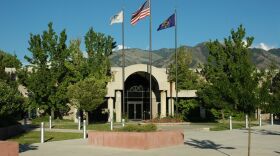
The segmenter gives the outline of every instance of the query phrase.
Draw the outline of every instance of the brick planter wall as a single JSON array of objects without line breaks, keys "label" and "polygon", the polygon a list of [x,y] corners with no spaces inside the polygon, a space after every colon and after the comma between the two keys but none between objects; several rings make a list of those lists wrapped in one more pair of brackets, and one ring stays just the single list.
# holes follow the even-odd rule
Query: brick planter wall
[{"label": "brick planter wall", "polygon": [[19,156],[19,144],[17,142],[9,141],[0,141],[0,156]]},{"label": "brick planter wall", "polygon": [[115,147],[121,148],[140,149],[147,149],[164,147],[184,144],[184,135],[182,130],[178,130],[180,131],[169,131],[147,132],[88,132],[88,143],[92,145],[100,146]]}]

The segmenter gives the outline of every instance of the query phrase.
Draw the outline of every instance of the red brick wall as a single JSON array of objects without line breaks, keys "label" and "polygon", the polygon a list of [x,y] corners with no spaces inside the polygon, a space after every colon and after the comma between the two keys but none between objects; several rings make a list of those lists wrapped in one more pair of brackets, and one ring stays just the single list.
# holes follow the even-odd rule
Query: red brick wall
[{"label": "red brick wall", "polygon": [[17,142],[9,141],[0,141],[0,156],[19,156],[19,144]]},{"label": "red brick wall", "polygon": [[180,145],[184,143],[184,135],[182,131],[181,130],[179,131],[169,131],[147,132],[88,132],[88,143],[92,145],[100,146],[117,147],[121,148],[140,149],[147,149],[163,147],[169,146]]}]

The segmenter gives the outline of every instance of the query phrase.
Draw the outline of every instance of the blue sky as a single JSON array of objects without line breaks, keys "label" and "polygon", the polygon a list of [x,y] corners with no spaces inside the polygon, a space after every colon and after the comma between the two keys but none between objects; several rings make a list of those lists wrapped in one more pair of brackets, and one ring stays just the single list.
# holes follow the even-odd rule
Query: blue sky
[{"label": "blue sky", "polygon": [[[130,23],[131,14],[139,8],[144,2],[144,0],[43,0],[1,0],[0,5],[0,49],[17,55],[24,62],[23,56],[28,54],[28,41],[31,33],[36,34],[41,32],[47,29],[47,24],[51,21],[53,22],[55,31],[59,33],[65,28],[67,30],[68,40],[77,38],[82,39],[90,27],[93,27],[95,31],[104,33],[115,38],[117,44],[121,44],[121,24],[109,25],[110,17],[120,11],[123,6],[125,9],[125,46],[136,48],[147,49],[149,44],[149,20],[147,18],[138,22],[136,26],[131,26]],[[169,48],[174,46],[174,28],[168,29],[158,32],[156,30],[159,24],[173,13],[176,6],[178,17],[178,45],[188,45],[193,46],[199,43],[215,39],[221,40],[229,35],[231,29],[236,28],[242,23],[247,31],[247,35],[255,37],[254,46],[256,47],[271,48],[280,46],[280,8],[280,0],[152,0],[152,34],[153,42],[152,49]],[[81,49],[84,50],[84,45]]]}]

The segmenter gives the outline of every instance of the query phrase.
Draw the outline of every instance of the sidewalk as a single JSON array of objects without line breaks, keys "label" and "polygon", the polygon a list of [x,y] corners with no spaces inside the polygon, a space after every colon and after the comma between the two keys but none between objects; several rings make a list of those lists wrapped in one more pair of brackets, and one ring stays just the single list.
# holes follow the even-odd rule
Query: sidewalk
[{"label": "sidewalk", "polygon": [[[94,155],[107,156],[127,156],[131,155],[136,156],[167,156],[174,155],[179,156],[194,155],[201,156],[199,155],[216,156],[234,156],[247,155],[247,136],[248,138],[247,130],[217,131],[205,131],[189,130],[185,130],[185,144],[183,145],[165,148],[154,149],[148,150],[137,150],[123,149],[103,147],[96,147],[88,145],[86,140],[81,139],[49,142],[43,144],[37,143],[29,146],[21,147],[22,149],[20,156],[59,156],[63,155],[72,156],[90,156]],[[274,156],[280,154],[280,146],[279,142],[280,138],[280,125],[276,125],[272,126],[267,125],[262,127],[254,127],[252,131],[252,139],[251,156]]]}]

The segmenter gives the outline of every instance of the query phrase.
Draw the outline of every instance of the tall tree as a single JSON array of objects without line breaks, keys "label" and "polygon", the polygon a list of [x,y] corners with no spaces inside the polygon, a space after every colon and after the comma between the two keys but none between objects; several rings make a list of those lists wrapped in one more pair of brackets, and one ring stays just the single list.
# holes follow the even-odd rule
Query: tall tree
[{"label": "tall tree", "polygon": [[[80,41],[75,41],[71,42],[70,48],[71,62],[67,65],[71,70],[77,82],[72,84],[68,88],[68,96],[77,107],[85,112],[94,111],[98,106],[104,102],[104,98],[107,92],[106,85],[110,78],[110,64],[108,56],[112,54],[112,49],[116,47],[112,37],[99,33],[94,32],[93,28],[90,28],[85,37],[85,41],[87,56],[87,58],[82,59],[82,54],[79,49]],[[88,113],[85,113],[87,122],[88,122]],[[78,68],[80,70],[77,72]]]},{"label": "tall tree", "polygon": [[[178,90],[195,90],[199,88],[202,84],[203,82],[195,71],[191,70],[190,66],[192,62],[192,55],[190,51],[185,47],[181,46],[183,47],[179,47],[177,53],[178,57],[177,64],[177,82],[179,83],[174,85],[178,85]],[[177,104],[175,104],[181,114],[186,121],[187,119],[187,114],[188,116],[190,110],[198,106],[198,102],[194,100],[190,100],[180,99]],[[169,73],[168,77],[169,81],[174,82],[176,82],[176,64],[173,63],[169,65],[168,72]],[[172,60],[175,60],[175,55],[173,55]]]},{"label": "tall tree", "polygon": [[31,64],[33,68],[33,72],[29,73],[27,83],[27,87],[30,93],[30,100],[34,107],[38,107],[54,115],[53,112],[56,110],[63,110],[67,108],[67,97],[65,94],[68,85],[67,78],[67,69],[65,66],[65,62],[68,57],[68,50],[66,44],[67,35],[65,30],[62,31],[59,37],[53,29],[52,23],[48,23],[48,30],[44,31],[42,35],[37,34],[37,35],[30,34],[29,46],[28,50],[30,51],[32,55],[31,57],[25,56],[25,59]]},{"label": "tall tree", "polygon": [[273,78],[271,84],[272,101],[271,102],[269,106],[269,110],[271,113],[278,114],[279,116],[280,110],[280,72],[278,72]]},{"label": "tall tree", "polygon": [[[245,37],[245,30],[242,25],[236,31],[232,30],[229,37],[224,39],[224,43],[220,43],[218,40],[214,41],[210,41],[207,45],[209,51],[209,55],[208,62],[203,68],[202,72],[206,79],[209,83],[208,86],[199,91],[198,95],[201,100],[207,104],[210,104],[216,102],[223,102],[217,104],[223,108],[227,107],[232,109],[239,110],[251,116],[253,115],[255,110],[258,106],[258,92],[259,78],[260,76],[251,60],[251,54],[249,48],[252,44],[253,40],[253,37]],[[250,155],[251,127],[249,126],[248,132],[248,155]],[[216,96],[211,95],[213,90]],[[250,125],[250,118],[249,120],[249,124]]]},{"label": "tall tree", "polygon": [[[180,90],[184,90],[197,89],[199,88],[201,83],[200,78],[199,78],[197,73],[196,73],[190,69],[190,66],[192,62],[192,55],[188,50],[187,48],[182,46],[183,47],[179,47],[177,52],[178,52],[177,69],[177,73],[178,89]],[[169,65],[168,71],[169,75],[168,76],[169,81],[175,82],[176,80],[176,65],[173,63]],[[173,54],[172,60],[175,60],[175,56]]]},{"label": "tall tree", "polygon": [[24,104],[24,99],[23,97],[18,90],[18,84],[15,78],[15,73],[9,73],[5,72],[5,68],[14,68],[17,70],[21,67],[21,63],[17,58],[16,56],[5,52],[0,50],[0,118],[4,119],[5,118],[10,115],[12,115],[16,112],[20,110],[22,110],[23,102]]}]

